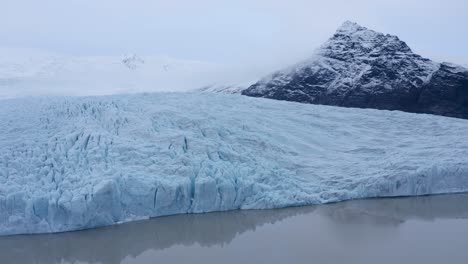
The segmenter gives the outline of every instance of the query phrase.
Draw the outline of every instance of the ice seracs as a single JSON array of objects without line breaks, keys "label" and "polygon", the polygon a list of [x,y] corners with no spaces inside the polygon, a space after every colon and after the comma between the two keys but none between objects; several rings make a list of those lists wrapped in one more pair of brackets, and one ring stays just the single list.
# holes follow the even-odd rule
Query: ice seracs
[{"label": "ice seracs", "polygon": [[68,231],[107,225],[144,218],[183,213],[196,213],[237,209],[257,209],[325,203],[359,198],[444,193],[468,191],[468,121],[459,119],[385,111],[354,109],[283,102],[232,95],[197,93],[174,93],[170,94],[144,94],[97,97],[18,99],[0,101],[0,235]]}]

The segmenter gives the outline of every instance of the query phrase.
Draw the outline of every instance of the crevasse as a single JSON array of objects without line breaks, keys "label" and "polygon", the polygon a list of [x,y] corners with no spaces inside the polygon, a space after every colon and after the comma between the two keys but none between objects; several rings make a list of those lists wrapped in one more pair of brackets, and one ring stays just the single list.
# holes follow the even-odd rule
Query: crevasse
[{"label": "crevasse", "polygon": [[0,101],[0,234],[59,232],[89,228],[145,218],[184,213],[197,213],[238,209],[260,209],[325,203],[357,198],[420,195],[468,191],[468,120],[396,112],[343,108],[283,102],[238,96],[191,93],[148,94],[71,98],[65,97],[18,99]]}]

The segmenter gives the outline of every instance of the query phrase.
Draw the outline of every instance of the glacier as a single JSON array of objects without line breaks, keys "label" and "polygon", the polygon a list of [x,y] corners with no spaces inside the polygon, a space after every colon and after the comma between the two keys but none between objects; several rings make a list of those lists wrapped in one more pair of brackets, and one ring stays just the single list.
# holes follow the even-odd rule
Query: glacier
[{"label": "glacier", "polygon": [[468,120],[393,111],[342,108],[330,106],[312,105],[243,96],[192,92],[188,93],[152,93],[90,97],[42,97],[0,100],[0,235],[60,232],[84,229],[167,215],[243,209],[262,209],[328,203],[360,198],[406,196],[462,192],[468,192]]}]

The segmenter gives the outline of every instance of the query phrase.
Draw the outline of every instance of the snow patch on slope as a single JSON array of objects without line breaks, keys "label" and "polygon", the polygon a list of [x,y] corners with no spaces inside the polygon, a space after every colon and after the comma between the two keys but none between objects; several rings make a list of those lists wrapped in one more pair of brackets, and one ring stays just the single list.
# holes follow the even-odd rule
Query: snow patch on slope
[{"label": "snow patch on slope", "polygon": [[[258,83],[251,87],[249,93],[259,94],[263,97],[268,97],[274,94],[277,89],[290,85],[307,91],[309,87],[297,87],[298,83],[293,83],[294,80],[305,80],[309,78],[314,80],[318,83],[312,90],[323,90],[325,94],[337,93],[344,94],[358,88],[371,93],[380,93],[375,87],[377,86],[386,90],[402,89],[410,85],[400,85],[400,83],[412,83],[414,87],[419,87],[427,83],[435,72],[440,68],[440,64],[414,54],[407,44],[395,36],[374,31],[350,21],[346,21],[337,30],[333,36],[315,51],[314,55],[303,61],[262,78]],[[372,75],[383,69],[389,69],[393,71],[390,76]],[[399,82],[392,85],[395,80]]]},{"label": "snow patch on slope", "polygon": [[292,103],[230,95],[195,93],[171,93],[97,97],[25,99],[4,100],[0,102],[0,234],[56,232],[75,230],[113,224],[143,218],[182,213],[196,213],[240,209],[258,209],[326,203],[358,198],[432,194],[468,191],[468,121],[449,118],[384,111],[340,108]]},{"label": "snow patch on slope", "polygon": [[240,94],[241,92],[249,87],[256,82],[256,80],[254,81],[248,81],[239,83],[225,84],[213,84],[205,86],[195,90],[196,91],[214,93],[235,94]]}]

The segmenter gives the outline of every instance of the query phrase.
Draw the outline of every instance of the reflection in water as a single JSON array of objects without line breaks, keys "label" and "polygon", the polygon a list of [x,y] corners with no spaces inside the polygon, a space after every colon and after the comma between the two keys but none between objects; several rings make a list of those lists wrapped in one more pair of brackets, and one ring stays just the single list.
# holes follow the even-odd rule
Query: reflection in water
[{"label": "reflection in water", "polygon": [[349,201],[321,206],[317,207],[317,212],[326,216],[336,222],[350,224],[350,223],[380,225],[398,225],[408,220],[415,219],[427,221],[432,221],[438,219],[449,219],[468,218],[468,194],[454,194],[452,195],[424,196],[416,197],[397,198],[373,199]]},{"label": "reflection in water", "polygon": [[[354,223],[375,226],[396,227],[400,224],[410,219],[431,220],[443,218],[448,219],[468,218],[468,194],[391,199],[378,199],[351,201],[334,204],[275,210],[243,211],[238,211],[193,215],[182,215],[158,218],[150,220],[130,223],[92,230],[59,234],[24,236],[0,237],[0,258],[2,263],[74,263],[78,261],[88,263],[119,263],[126,257],[135,257],[149,250],[162,250],[177,245],[190,246],[196,244],[206,247],[217,245],[228,245],[238,235],[247,232],[255,232],[257,227],[267,224],[278,224],[285,219],[297,216],[310,217],[323,216],[335,225],[340,225]],[[303,228],[319,228],[321,227],[307,226]]]},{"label": "reflection in water", "polygon": [[197,243],[202,246],[222,245],[229,243],[239,234],[250,231],[255,231],[256,228],[265,224],[273,224],[286,218],[301,214],[311,213],[315,207],[302,207],[300,208],[289,208],[278,210],[255,210],[249,211],[245,210],[204,214],[192,214],[163,217],[90,230],[57,234],[39,235],[29,235],[5,237],[0,237],[0,257],[6,263],[42,263],[40,264],[62,263],[62,260],[72,263],[79,261],[87,263],[119,263],[127,256],[136,256],[149,249],[160,250],[176,245],[183,245],[187,246]]}]

